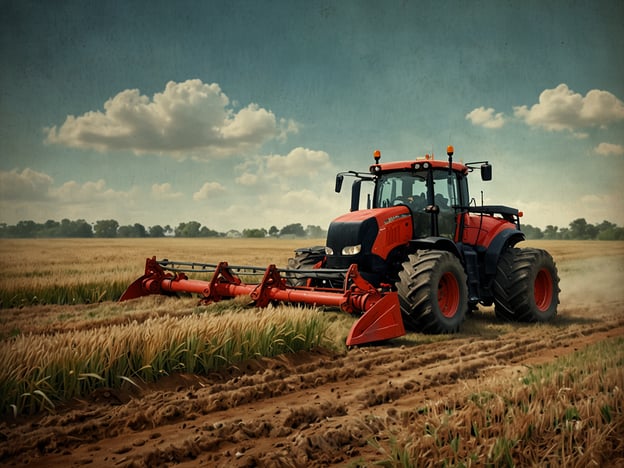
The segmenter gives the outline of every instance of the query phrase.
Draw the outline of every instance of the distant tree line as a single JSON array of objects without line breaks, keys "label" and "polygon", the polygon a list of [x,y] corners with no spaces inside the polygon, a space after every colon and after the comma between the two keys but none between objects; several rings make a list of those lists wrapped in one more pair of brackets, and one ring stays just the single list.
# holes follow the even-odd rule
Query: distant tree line
[{"label": "distant tree line", "polygon": [[[31,220],[18,222],[15,226],[0,222],[0,238],[126,238],[161,237],[170,236],[190,238],[201,237],[240,237],[244,238],[291,237],[325,238],[327,232],[319,226],[308,225],[305,229],[301,223],[289,224],[281,228],[272,225],[268,230],[264,228],[248,228],[241,231],[233,230],[220,232],[201,225],[198,221],[182,222],[176,227],[156,225],[147,228],[137,222],[131,225],[120,225],[115,219],[99,220],[92,225],[83,219],[74,220],[64,219],[60,221],[49,220],[44,223],[37,223]],[[624,240],[624,229],[606,220],[599,224],[590,224],[582,217],[571,222],[568,227],[561,228],[549,224],[544,230],[529,224],[522,225],[522,229],[528,239],[593,240]]]},{"label": "distant tree line", "polygon": [[620,227],[615,224],[605,220],[601,223],[596,225],[588,223],[584,218],[578,218],[571,222],[568,227],[560,227],[548,224],[544,230],[534,227],[528,224],[522,225],[522,230],[526,235],[528,239],[547,239],[570,240],[624,240],[624,228]]},{"label": "distant tree line", "polygon": [[0,222],[0,238],[142,238],[149,237],[156,238],[169,236],[190,238],[203,237],[261,238],[268,237],[299,237],[322,238],[326,237],[326,231],[318,226],[309,225],[305,228],[299,223],[286,225],[280,229],[272,225],[268,230],[264,228],[253,228],[220,232],[209,228],[196,221],[182,222],[176,227],[156,225],[147,228],[141,224],[121,225],[114,219],[99,220],[92,224],[82,219],[74,220],[64,219],[59,222],[54,220],[49,220],[44,223],[37,223],[31,220],[25,221],[19,221],[15,226]]}]

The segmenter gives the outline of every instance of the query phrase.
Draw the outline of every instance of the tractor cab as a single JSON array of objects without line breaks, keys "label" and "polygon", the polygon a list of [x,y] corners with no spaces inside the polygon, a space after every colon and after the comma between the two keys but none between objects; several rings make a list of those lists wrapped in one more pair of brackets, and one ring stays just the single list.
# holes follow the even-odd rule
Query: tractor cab
[{"label": "tractor cab", "polygon": [[352,186],[351,212],[363,209],[360,204],[361,183],[372,183],[374,188],[366,203],[366,209],[374,209],[404,206],[408,208],[413,221],[413,229],[412,238],[421,238],[431,236],[440,236],[458,241],[457,214],[468,209],[470,202],[467,180],[467,174],[474,169],[476,164],[480,164],[482,180],[491,180],[491,167],[487,161],[466,164],[452,163],[453,147],[449,146],[447,152],[449,161],[435,160],[427,154],[424,158],[411,161],[379,163],[380,151],[375,152],[375,164],[371,165],[368,173],[361,173],[353,171],[338,173],[336,180],[336,192],[340,192],[344,177],[352,175],[355,179]]},{"label": "tractor cab", "polygon": [[459,207],[468,205],[468,191],[465,177],[461,172],[453,170],[449,172],[446,167],[442,168],[434,168],[432,163],[429,163],[431,167],[396,171],[380,172],[376,184],[371,208],[386,208],[392,206],[406,206],[410,211],[413,222],[413,238],[420,238],[430,236],[440,236],[453,239],[455,235],[455,212]]},{"label": "tractor cab", "polygon": [[[339,173],[336,179],[336,191],[340,192],[345,175],[353,177],[350,212],[334,220],[329,227],[326,247],[327,267],[342,268],[352,263],[357,263],[361,270],[370,273],[380,272],[379,281],[391,280],[396,268],[388,268],[395,257],[399,259],[405,258],[406,252],[414,251],[421,242],[435,243],[439,247],[446,242],[445,250],[456,250],[455,244],[462,241],[465,216],[470,209],[467,175],[475,168],[474,164],[481,164],[481,175],[484,180],[491,180],[491,167],[486,161],[467,165],[452,161],[453,147],[447,149],[448,160],[436,160],[430,155],[410,161],[380,163],[380,152],[374,152],[375,161],[367,173],[351,171]],[[360,207],[362,184],[373,184],[364,207]],[[370,281],[377,282],[372,276]]]}]

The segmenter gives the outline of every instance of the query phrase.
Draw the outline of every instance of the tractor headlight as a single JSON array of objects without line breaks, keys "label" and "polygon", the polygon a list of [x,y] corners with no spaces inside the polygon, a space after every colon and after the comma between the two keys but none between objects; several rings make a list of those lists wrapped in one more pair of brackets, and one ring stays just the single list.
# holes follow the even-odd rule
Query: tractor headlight
[{"label": "tractor headlight", "polygon": [[332,255],[334,254],[333,249],[328,246],[325,246],[325,254],[328,255]]},{"label": "tractor headlight", "polygon": [[361,252],[361,244],[357,245],[351,246],[347,246],[342,249],[342,255],[349,256],[355,255]]}]

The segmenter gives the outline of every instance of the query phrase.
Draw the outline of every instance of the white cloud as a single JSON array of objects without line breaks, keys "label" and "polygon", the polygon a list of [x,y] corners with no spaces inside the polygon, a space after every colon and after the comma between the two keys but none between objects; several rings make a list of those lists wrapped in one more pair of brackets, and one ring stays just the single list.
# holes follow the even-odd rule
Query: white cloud
[{"label": "white cloud", "polygon": [[553,89],[546,89],[540,94],[538,102],[529,108],[525,105],[514,107],[515,116],[521,118],[528,126],[540,127],[553,131],[569,130],[573,132],[577,129],[600,126],[604,127],[613,123],[624,119],[624,103],[611,93],[597,89],[591,90],[584,96],[574,92],[565,84],[561,84]]},{"label": "white cloud", "polygon": [[210,159],[244,153],[258,148],[267,141],[278,138],[284,138],[287,133],[296,133],[298,128],[296,123],[282,119],[278,124],[273,113],[252,103],[237,112],[231,107],[229,99],[216,83],[204,84],[199,78],[179,83],[169,81],[163,93],[156,93],[152,99],[140,93],[138,89],[124,90],[104,103],[104,112],[91,111],[77,117],[70,115],[60,127],[54,126],[46,130],[46,142],[71,147],[102,151],[129,150],[137,154],[152,153],[172,156],[181,159],[191,154],[195,159]]},{"label": "white cloud", "polygon": [[[586,221],[594,223],[600,222],[606,220],[613,222],[621,226],[624,224],[624,199],[621,195],[621,191],[617,190],[611,192],[599,194],[587,194],[580,197],[580,209],[589,214]],[[572,220],[582,216],[575,216]]]},{"label": "white cloud", "polygon": [[153,184],[151,188],[151,194],[154,199],[163,201],[166,200],[174,200],[182,198],[184,196],[182,192],[174,192],[171,183],[164,183],[162,184]]},{"label": "white cloud", "polygon": [[291,119],[287,119],[282,118],[280,119],[278,141],[283,142],[287,140],[287,135],[291,133],[294,134],[299,134],[299,124]]},{"label": "white cloud", "polygon": [[296,147],[287,156],[273,155],[267,156],[265,160],[267,170],[272,174],[290,176],[300,175],[315,176],[322,170],[330,168],[330,159],[328,153],[321,151],[316,151],[300,147]]},{"label": "white cloud", "polygon": [[605,156],[620,155],[624,154],[624,146],[621,145],[602,142],[598,146],[594,148],[594,153]]},{"label": "white cloud", "polygon": [[349,207],[348,194],[336,194],[333,190],[333,180],[319,185],[313,190],[306,188],[283,190],[282,187],[269,184],[263,192],[249,198],[249,202],[239,201],[227,205],[211,208],[210,219],[205,222],[212,227],[222,230],[231,228],[240,229],[256,226],[268,228],[273,225],[280,227],[293,223],[301,223],[304,227],[308,225],[318,225],[326,229],[332,219],[347,211]]},{"label": "white cloud", "polygon": [[207,199],[226,191],[225,187],[223,187],[220,183],[216,182],[205,182],[199,190],[193,194],[193,199],[197,201]]},{"label": "white cloud", "polygon": [[49,190],[52,187],[53,181],[52,177],[44,173],[38,172],[29,168],[25,168],[20,173],[17,169],[10,171],[0,171],[0,200],[34,200],[46,198]]},{"label": "white cloud", "polygon": [[486,108],[482,106],[473,110],[464,117],[468,120],[470,120],[473,125],[480,126],[491,129],[500,128],[506,123],[502,112],[495,114],[495,108]]},{"label": "white cloud", "polygon": [[123,202],[126,203],[132,198],[135,198],[130,195],[136,194],[137,188],[127,192],[107,188],[106,183],[102,178],[96,181],[88,181],[81,184],[73,180],[64,183],[58,188],[54,188],[50,190],[50,197],[57,202],[61,203],[82,205]]},{"label": "white cloud", "polygon": [[16,170],[9,172],[0,171],[0,221],[10,223],[30,219],[41,221],[48,219],[60,220],[64,218],[93,220],[107,218],[124,219],[128,222],[138,219],[146,211],[136,207],[146,199],[136,186],[127,191],[120,191],[109,188],[103,179],[81,183],[71,180],[57,186],[50,175],[27,168],[20,172]]},{"label": "white cloud", "polygon": [[[292,190],[282,195],[279,205],[285,208],[288,207],[310,207],[314,206],[317,207],[324,205],[326,209],[332,206],[331,200],[336,197],[332,191],[326,193],[321,196],[318,192],[307,189],[303,189],[301,190]],[[301,212],[300,208],[296,208],[293,212],[293,214]],[[343,207],[343,211],[345,211],[347,207]]]},{"label": "white cloud", "polygon": [[235,179],[236,183],[241,184],[239,185],[251,186],[256,184],[258,180],[258,176],[256,174],[248,173],[250,172],[246,172],[241,175]]}]

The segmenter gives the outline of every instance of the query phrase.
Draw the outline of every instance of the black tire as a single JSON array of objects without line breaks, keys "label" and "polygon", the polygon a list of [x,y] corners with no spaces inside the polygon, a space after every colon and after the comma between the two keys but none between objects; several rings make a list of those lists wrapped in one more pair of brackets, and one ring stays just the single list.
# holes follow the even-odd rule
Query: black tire
[{"label": "black tire", "polygon": [[396,285],[402,314],[406,328],[415,331],[436,334],[457,332],[465,317],[468,306],[467,278],[463,266],[457,257],[450,252],[431,250],[422,250],[408,256],[408,260],[402,264],[403,269],[399,273],[399,281]]},{"label": "black tire", "polygon": [[[288,268],[292,270],[300,270],[313,269],[318,263],[324,259],[325,255],[325,246],[313,246],[315,247],[302,248],[295,250],[295,258],[288,258]],[[308,278],[304,275],[293,274],[291,272],[287,277],[289,285],[294,287],[301,286],[307,286]]]},{"label": "black tire", "polygon": [[532,248],[509,248],[499,258],[494,286],[494,292],[495,312],[497,316],[506,320],[528,322],[545,322],[553,319],[556,315],[559,302],[559,278],[555,263],[551,255],[544,250]]}]

